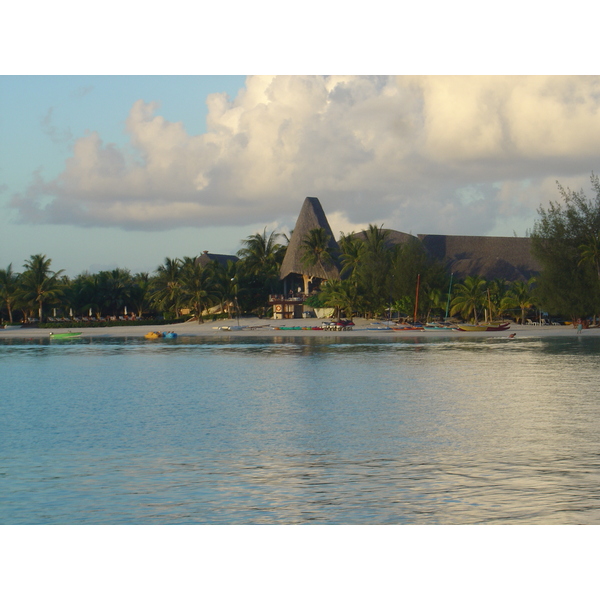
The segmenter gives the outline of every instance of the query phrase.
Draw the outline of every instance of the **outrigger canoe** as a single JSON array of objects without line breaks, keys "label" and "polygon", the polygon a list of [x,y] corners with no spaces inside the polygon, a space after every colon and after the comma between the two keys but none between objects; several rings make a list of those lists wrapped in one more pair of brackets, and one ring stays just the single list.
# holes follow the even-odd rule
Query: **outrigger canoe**
[{"label": "outrigger canoe", "polygon": [[508,330],[510,327],[510,323],[505,322],[503,323],[483,323],[478,325],[474,325],[462,324],[457,326],[455,330],[462,331],[478,332],[501,331]]},{"label": "outrigger canoe", "polygon": [[52,339],[67,339],[77,337],[83,334],[81,333],[83,332],[72,332],[56,333],[52,333],[52,332],[48,335]]},{"label": "outrigger canoe", "polygon": [[449,330],[454,329],[455,325],[443,322],[431,322],[424,325],[424,330],[426,331]]},{"label": "outrigger canoe", "polygon": [[272,327],[272,329],[277,330],[316,330],[320,331],[323,330],[323,327],[311,327],[291,326],[281,326],[277,327]]}]

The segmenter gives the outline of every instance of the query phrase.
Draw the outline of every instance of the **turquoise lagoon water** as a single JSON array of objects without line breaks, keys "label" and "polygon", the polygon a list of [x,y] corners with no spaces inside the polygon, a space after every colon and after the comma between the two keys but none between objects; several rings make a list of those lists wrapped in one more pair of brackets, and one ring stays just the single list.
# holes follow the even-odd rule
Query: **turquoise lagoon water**
[{"label": "turquoise lagoon water", "polygon": [[381,341],[364,338],[234,338],[143,341],[139,339],[11,340],[0,341],[0,524],[600,524],[600,402],[598,392],[599,338],[497,338],[465,339],[421,338]]}]

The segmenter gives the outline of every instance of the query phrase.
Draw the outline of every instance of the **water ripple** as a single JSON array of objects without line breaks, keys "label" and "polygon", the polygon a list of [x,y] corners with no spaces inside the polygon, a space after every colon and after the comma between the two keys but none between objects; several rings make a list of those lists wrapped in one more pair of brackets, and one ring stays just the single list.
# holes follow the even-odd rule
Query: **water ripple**
[{"label": "water ripple", "polygon": [[264,341],[182,341],[153,344],[104,338],[100,341],[58,345],[32,343],[0,344],[3,390],[0,407],[0,522],[6,524],[164,523],[169,524],[600,524],[600,441],[596,375],[600,347],[595,340],[465,340],[419,339],[377,343],[361,338],[340,342]]}]

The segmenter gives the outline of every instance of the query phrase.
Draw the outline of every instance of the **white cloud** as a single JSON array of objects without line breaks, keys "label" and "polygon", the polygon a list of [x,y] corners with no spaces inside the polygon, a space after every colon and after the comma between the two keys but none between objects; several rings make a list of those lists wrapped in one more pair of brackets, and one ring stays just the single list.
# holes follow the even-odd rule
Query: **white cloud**
[{"label": "white cloud", "polygon": [[523,219],[524,229],[532,225],[539,204],[557,198],[555,179],[585,186],[600,154],[600,77],[458,77],[248,76],[245,88],[232,101],[222,94],[208,96],[207,134],[189,136],[183,123],[171,123],[158,114],[159,104],[136,101],[125,122],[131,145],[120,147],[102,141],[101,132],[92,132],[78,140],[62,174],[53,181],[36,180],[25,193],[13,197],[12,204],[24,221],[73,224],[154,230],[191,226],[257,224],[276,221],[292,227],[304,196],[318,196],[336,227],[346,232],[371,222],[414,233],[483,233],[502,230],[502,223]]},{"label": "white cloud", "polygon": [[[357,232],[368,229],[369,222],[359,223],[351,222],[343,211],[335,211],[327,214],[327,218],[333,233],[336,239],[340,238],[342,233],[346,235],[353,232]],[[377,224],[381,226],[381,223]]]}]

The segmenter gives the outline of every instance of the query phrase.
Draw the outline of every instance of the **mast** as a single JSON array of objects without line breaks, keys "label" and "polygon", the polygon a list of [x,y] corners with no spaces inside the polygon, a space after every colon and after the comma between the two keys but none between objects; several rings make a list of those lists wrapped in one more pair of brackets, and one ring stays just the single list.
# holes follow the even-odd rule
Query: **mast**
[{"label": "mast", "polygon": [[445,320],[447,320],[449,311],[450,300],[451,296],[452,283],[453,277],[453,273],[451,273],[450,283],[449,285],[448,296],[446,305]]},{"label": "mast", "polygon": [[418,299],[419,297],[419,294],[420,274],[418,274],[417,279],[416,290],[415,305],[413,323],[416,323],[417,321]]}]

